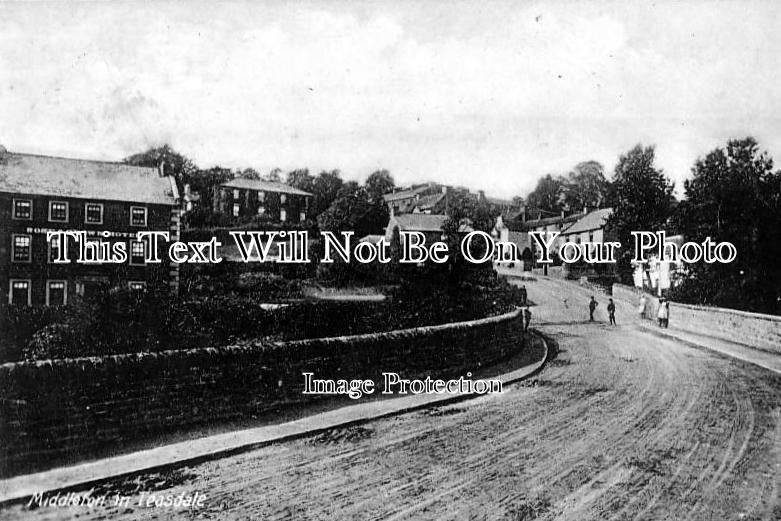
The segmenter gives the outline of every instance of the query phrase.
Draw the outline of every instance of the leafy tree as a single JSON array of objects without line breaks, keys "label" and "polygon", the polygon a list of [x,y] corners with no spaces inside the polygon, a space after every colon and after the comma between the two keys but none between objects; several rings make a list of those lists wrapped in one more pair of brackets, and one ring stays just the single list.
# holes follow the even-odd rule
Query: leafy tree
[{"label": "leafy tree", "polygon": [[634,255],[631,232],[645,230],[652,231],[661,230],[671,215],[673,200],[672,193],[674,186],[661,170],[654,166],[655,154],[653,146],[645,147],[639,144],[627,153],[621,156],[616,167],[612,184],[613,192],[613,212],[606,223],[606,231],[614,236],[623,245],[618,262],[619,273],[624,280],[631,278],[631,260]]},{"label": "leafy tree", "polygon": [[337,196],[328,208],[317,217],[318,227],[324,231],[354,231],[357,238],[370,234],[380,233],[388,220],[388,211],[384,205],[376,205],[369,201],[367,191],[356,182],[352,181],[343,184],[339,191]]},{"label": "leafy tree", "polygon": [[181,191],[185,183],[190,183],[190,178],[198,169],[192,160],[176,151],[168,143],[158,147],[154,147],[142,152],[131,155],[125,158],[123,162],[127,164],[139,166],[152,167],[158,168],[162,165],[166,174],[174,176]]},{"label": "leafy tree", "polygon": [[271,182],[281,182],[281,178],[282,170],[279,168],[273,168],[264,178],[265,180]]},{"label": "leafy tree", "polygon": [[579,211],[585,208],[598,208],[606,205],[608,198],[609,184],[604,174],[604,167],[596,161],[586,161],[576,165],[568,175],[562,187],[564,207],[570,211]]},{"label": "leafy tree", "polygon": [[725,147],[716,149],[696,161],[692,171],[693,177],[684,184],[686,198],[680,205],[676,216],[680,227],[687,239],[699,242],[710,236],[715,242],[728,241],[736,246],[737,260],[728,264],[715,263],[711,264],[701,263],[690,266],[690,274],[674,295],[684,301],[775,313],[779,312],[778,299],[781,294],[781,268],[778,261],[781,250],[781,174],[773,171],[773,162],[766,152],[760,152],[757,142],[751,137],[738,140],[730,140]]},{"label": "leafy tree", "polygon": [[258,171],[253,168],[245,168],[244,170],[240,171],[237,177],[254,180],[260,180],[262,177]]},{"label": "leafy tree", "polygon": [[304,168],[305,169],[298,169],[288,172],[286,181],[289,186],[311,193],[314,191],[314,184],[315,178],[310,174],[308,169]]},{"label": "leafy tree", "polygon": [[382,201],[382,196],[386,193],[391,192],[395,185],[394,179],[387,170],[378,170],[369,175],[365,184],[370,201]]},{"label": "leafy tree", "polygon": [[319,215],[327,209],[336,198],[342,186],[343,182],[340,176],[339,170],[323,171],[315,178],[312,189],[313,196],[312,207],[314,215]]},{"label": "leafy tree", "polygon": [[539,179],[539,180],[534,190],[526,198],[528,206],[553,214],[559,214],[563,208],[563,194],[565,182],[564,178],[559,176],[555,177],[550,173]]}]

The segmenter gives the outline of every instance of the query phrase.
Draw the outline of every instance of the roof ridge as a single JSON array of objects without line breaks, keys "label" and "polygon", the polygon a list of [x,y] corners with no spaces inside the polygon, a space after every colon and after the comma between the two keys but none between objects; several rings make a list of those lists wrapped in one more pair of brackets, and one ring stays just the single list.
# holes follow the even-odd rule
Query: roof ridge
[{"label": "roof ridge", "polygon": [[121,161],[114,161],[95,159],[90,159],[53,155],[22,152],[7,151],[6,155],[26,156],[39,158],[63,160],[69,161],[86,162],[113,165],[124,166],[134,168],[141,168],[157,170],[157,167],[135,165]]}]

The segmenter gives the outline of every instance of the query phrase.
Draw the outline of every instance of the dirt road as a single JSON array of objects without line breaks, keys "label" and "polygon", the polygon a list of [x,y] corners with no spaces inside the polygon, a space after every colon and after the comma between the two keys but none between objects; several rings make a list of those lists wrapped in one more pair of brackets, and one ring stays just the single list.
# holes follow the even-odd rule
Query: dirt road
[{"label": "dirt road", "polygon": [[4,518],[157,519],[497,519],[518,520],[541,519],[686,519],[719,520],[781,519],[781,377],[762,369],[679,344],[637,329],[620,307],[618,328],[605,325],[604,300],[598,314],[603,323],[588,323],[583,293],[558,283],[541,280],[527,283],[531,298],[541,305],[534,309],[534,323],[558,342],[559,356],[536,379],[505,389],[505,393],[374,422],[207,463],[165,475],[114,485],[110,491],[131,494],[135,488],[155,487],[165,494],[201,492],[207,496],[204,508],[196,512],[136,506],[135,499],[129,506],[86,509],[82,507],[26,509],[20,505],[0,512]]}]

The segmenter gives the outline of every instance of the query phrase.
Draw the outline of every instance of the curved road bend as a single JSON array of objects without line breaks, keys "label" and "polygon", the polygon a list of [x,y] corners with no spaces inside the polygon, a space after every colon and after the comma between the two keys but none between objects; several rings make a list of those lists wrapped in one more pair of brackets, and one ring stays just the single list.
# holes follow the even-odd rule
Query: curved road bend
[{"label": "curved road bend", "polygon": [[582,290],[555,281],[526,282],[531,298],[541,305],[534,309],[534,323],[558,342],[559,355],[536,379],[506,388],[501,396],[484,397],[446,407],[399,416],[202,464],[167,477],[180,482],[164,493],[201,491],[209,497],[201,514],[175,513],[137,507],[100,509],[94,511],[14,508],[0,512],[0,517],[25,518],[134,519],[138,518],[271,519],[544,519],[599,520],[618,519],[731,520],[781,519],[781,375],[639,331],[620,307],[618,328],[605,325],[604,300],[599,314],[603,323],[589,324]]}]

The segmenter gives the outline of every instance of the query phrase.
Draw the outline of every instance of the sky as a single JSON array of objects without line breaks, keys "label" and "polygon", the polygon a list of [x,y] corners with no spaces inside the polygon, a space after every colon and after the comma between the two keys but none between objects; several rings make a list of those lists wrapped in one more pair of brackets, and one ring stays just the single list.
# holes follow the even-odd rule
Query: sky
[{"label": "sky", "polygon": [[0,0],[0,143],[10,151],[114,160],[166,142],[204,167],[254,168],[261,172],[307,167],[313,172],[340,168],[345,179],[363,180],[375,169],[389,169],[399,185],[429,180],[467,186],[500,198],[526,194],[545,173],[564,174],[580,161],[599,160],[611,175],[619,156],[638,143],[656,146],[657,164],[681,187],[695,160],[729,139],[753,135],[770,154],[781,159],[781,35],[778,29],[781,3],[771,1],[645,2],[394,1],[266,2],[111,2],[8,3]]}]

